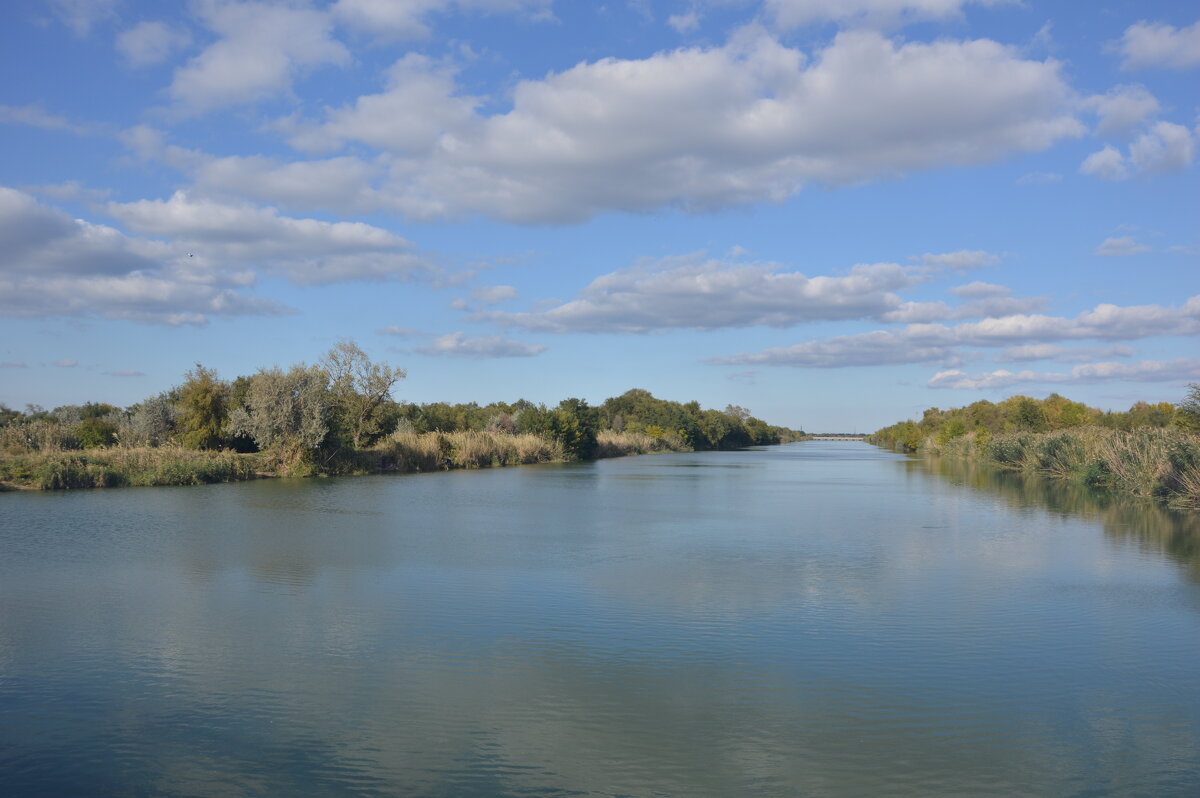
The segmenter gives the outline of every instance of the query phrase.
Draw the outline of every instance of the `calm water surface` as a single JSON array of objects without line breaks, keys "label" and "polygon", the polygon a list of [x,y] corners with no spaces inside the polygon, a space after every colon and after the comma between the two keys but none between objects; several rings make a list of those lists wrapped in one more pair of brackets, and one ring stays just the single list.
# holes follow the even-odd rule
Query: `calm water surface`
[{"label": "calm water surface", "polygon": [[0,791],[7,795],[427,795],[1196,796],[1200,781],[1200,514],[1185,515],[948,463],[925,464],[855,442],[812,442],[754,451],[651,456],[587,464],[409,476],[0,496]]}]

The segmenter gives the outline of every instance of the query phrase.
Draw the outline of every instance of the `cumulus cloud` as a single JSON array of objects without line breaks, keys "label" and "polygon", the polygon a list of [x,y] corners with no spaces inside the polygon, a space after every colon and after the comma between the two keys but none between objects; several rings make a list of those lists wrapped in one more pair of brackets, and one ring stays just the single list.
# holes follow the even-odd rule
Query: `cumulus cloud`
[{"label": "cumulus cloud", "polygon": [[27,193],[0,187],[0,315],[27,317],[98,315],[102,317],[171,324],[204,324],[211,316],[272,315],[289,311],[278,303],[237,291],[246,283],[191,262],[165,243],[129,237],[114,228],[74,219],[56,209],[42,205]]},{"label": "cumulus cloud", "polygon": [[963,6],[972,4],[990,6],[1014,0],[764,0],[764,7],[780,27],[790,28],[827,21],[891,25],[922,20],[951,18],[961,15]]},{"label": "cumulus cloud", "polygon": [[334,15],[345,25],[387,38],[414,38],[426,36],[430,32],[426,22],[427,17],[437,12],[455,10],[469,12],[496,13],[525,13],[535,18],[548,18],[552,0],[402,0],[339,0],[332,8]]},{"label": "cumulus cloud", "polygon": [[950,288],[949,293],[963,298],[974,299],[983,299],[1007,297],[1011,295],[1011,289],[1005,286],[978,281]]},{"label": "cumulus cloud", "polygon": [[93,25],[103,20],[111,18],[115,15],[116,8],[123,0],[49,0],[49,6],[54,15],[77,36],[82,38],[89,34]]},{"label": "cumulus cloud", "polygon": [[144,21],[118,35],[115,44],[116,49],[130,66],[143,67],[161,63],[190,44],[191,38],[187,32],[158,21]]},{"label": "cumulus cloud", "polygon": [[783,272],[777,266],[706,259],[694,255],[645,261],[637,267],[600,276],[580,292],[579,298],[547,309],[525,312],[490,312],[477,314],[478,319],[543,332],[645,332],[674,328],[707,329],[755,326],[785,327],[813,321],[877,317],[902,305],[895,291],[915,284],[923,279],[916,268],[890,264],[857,265],[845,275],[809,277],[798,272]]},{"label": "cumulus cloud", "polygon": [[938,269],[946,268],[960,271],[981,268],[999,263],[1000,258],[994,254],[979,250],[959,250],[954,252],[940,253],[927,253],[921,256],[920,261],[925,266]]},{"label": "cumulus cloud", "polygon": [[197,5],[200,20],[220,38],[176,72],[167,92],[178,111],[189,115],[259,100],[290,88],[293,77],[300,71],[328,64],[346,64],[350,59],[350,51],[332,37],[333,20],[328,14],[302,7],[260,2],[235,3],[214,0]]},{"label": "cumulus cloud", "polygon": [[695,11],[685,13],[670,15],[667,20],[667,24],[678,33],[683,34],[689,33],[697,30],[700,26],[700,17]]},{"label": "cumulus cloud", "polygon": [[1056,317],[1038,314],[1020,314],[951,325],[932,323],[910,324],[900,330],[882,330],[803,343],[792,346],[711,359],[707,362],[723,365],[775,365],[805,367],[835,367],[952,360],[961,357],[962,348],[1012,347],[1072,340],[1132,340],[1155,336],[1188,336],[1200,334],[1200,294],[1178,307],[1099,305],[1072,318]]},{"label": "cumulus cloud", "polygon": [[1081,164],[1079,168],[1080,173],[1112,181],[1127,179],[1130,173],[1125,158],[1120,151],[1110,145],[1105,145],[1102,149],[1089,155]]},{"label": "cumulus cloud", "polygon": [[1095,254],[1106,256],[1125,256],[1143,253],[1151,251],[1151,247],[1137,242],[1134,238],[1128,236],[1107,238],[1095,249]]},{"label": "cumulus cloud", "polygon": [[216,262],[258,267],[299,284],[316,284],[355,280],[408,279],[432,273],[433,268],[427,259],[413,252],[410,242],[385,230],[359,222],[328,222],[282,216],[275,208],[219,202],[178,191],[168,200],[144,200],[128,203],[108,203],[107,212],[140,234],[168,238],[204,263]]},{"label": "cumulus cloud", "polygon": [[1180,171],[1190,166],[1194,158],[1195,147],[1192,132],[1184,126],[1164,121],[1156,124],[1150,129],[1139,136],[1131,145],[1129,159],[1138,173],[1171,173]]},{"label": "cumulus cloud", "polygon": [[[446,67],[412,54],[395,64],[384,91],[323,112],[323,120],[288,122],[295,146],[320,150],[359,141],[393,157],[383,203],[416,219],[481,214],[520,223],[575,222],[609,210],[640,211],[672,206],[697,211],[754,202],[784,200],[811,182],[838,185],[901,175],[928,168],[986,163],[1017,153],[1044,150],[1060,139],[1082,135],[1084,128],[1074,115],[1077,104],[1057,62],[1025,59],[1017,50],[988,40],[897,43],[871,31],[844,32],[812,56],[783,44],[757,27],[740,30],[724,46],[684,48],[636,60],[606,58],[515,85],[509,111],[484,115],[477,100],[460,94]],[[408,96],[419,97],[426,114],[406,113]]]},{"label": "cumulus cloud", "polygon": [[515,287],[507,285],[496,285],[494,286],[482,286],[476,289],[471,292],[471,298],[476,301],[486,304],[494,304],[514,299],[517,297],[517,291]]},{"label": "cumulus cloud", "polygon": [[380,334],[401,337],[413,337],[422,335],[420,330],[413,328],[408,328],[397,325],[390,325],[376,331]]},{"label": "cumulus cloud", "polygon": [[496,336],[470,338],[460,331],[435,338],[428,346],[416,347],[414,351],[422,354],[473,359],[486,359],[535,356],[547,350],[547,346],[528,344]]},{"label": "cumulus cloud", "polygon": [[812,341],[791,346],[770,348],[756,353],[747,353],[726,357],[709,358],[706,362],[716,365],[739,365],[783,366],[817,368],[834,368],[942,361],[957,357],[952,347],[945,345],[915,345],[896,332],[882,330],[851,336],[841,336],[819,341]]},{"label": "cumulus cloud", "polygon": [[395,62],[386,73],[386,90],[381,93],[361,96],[351,105],[326,110],[324,122],[316,125],[292,124],[290,142],[298,148],[313,151],[328,151],[349,140],[360,141],[378,149],[396,153],[427,154],[443,135],[463,129],[474,122],[478,98],[457,95],[454,69],[419,54],[410,53]]},{"label": "cumulus cloud", "polygon": [[12,106],[0,105],[0,123],[25,125],[50,130],[61,130],[73,133],[80,134],[87,132],[85,128],[75,124],[62,115],[52,113],[47,111],[38,105]]},{"label": "cumulus cloud", "polygon": [[1080,172],[1108,180],[1123,180],[1135,174],[1168,174],[1181,171],[1191,166],[1195,153],[1195,142],[1193,133],[1187,127],[1169,122],[1160,121],[1140,134],[1130,145],[1128,157],[1110,145],[1090,155],[1080,166]]},{"label": "cumulus cloud", "polygon": [[1005,348],[998,359],[1002,361],[1017,362],[1044,360],[1053,360],[1061,362],[1081,362],[1103,357],[1128,357],[1133,355],[1134,351],[1131,347],[1118,344],[1105,347],[1066,347],[1055,344],[1026,344]]},{"label": "cumulus cloud", "polygon": [[1121,85],[1114,88],[1104,95],[1097,95],[1083,101],[1083,105],[1096,113],[1099,119],[1097,131],[1102,134],[1123,134],[1127,133],[1159,110],[1160,106],[1157,100],[1145,87],[1138,85]]},{"label": "cumulus cloud", "polygon": [[994,296],[975,300],[953,307],[943,302],[906,302],[896,309],[879,316],[882,321],[908,324],[975,318],[991,318],[1030,313],[1043,309],[1045,304],[1045,297],[1032,297],[1020,298],[1008,296]]},{"label": "cumulus cloud", "polygon": [[1181,29],[1168,24],[1142,21],[1135,24],[1125,30],[1119,46],[1120,52],[1124,56],[1123,67],[1127,69],[1145,67],[1155,67],[1185,69],[1200,65],[1200,21]]},{"label": "cumulus cloud", "polygon": [[1182,358],[1168,361],[1142,361],[1134,363],[1103,362],[1078,365],[1065,373],[1042,373],[1026,370],[1015,372],[1003,369],[974,375],[955,369],[938,372],[926,384],[932,388],[967,389],[975,390],[1007,388],[1020,383],[1090,383],[1120,381],[1170,381],[1194,379],[1200,377],[1200,359]]}]

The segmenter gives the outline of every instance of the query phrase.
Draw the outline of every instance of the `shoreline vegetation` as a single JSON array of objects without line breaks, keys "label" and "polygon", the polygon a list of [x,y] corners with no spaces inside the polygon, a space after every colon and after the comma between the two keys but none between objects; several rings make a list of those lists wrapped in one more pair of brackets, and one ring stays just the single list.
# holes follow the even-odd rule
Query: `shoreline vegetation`
[{"label": "shoreline vegetation", "polygon": [[1049,479],[1065,480],[1103,491],[1151,499],[1179,509],[1200,510],[1200,385],[1190,385],[1186,398],[1177,405],[1136,403],[1126,412],[1106,413],[1054,394],[1042,400],[1016,395],[996,404],[984,400],[963,408],[927,410],[920,421],[904,421],[879,430],[866,438],[870,443],[905,452],[957,458]]},{"label": "shoreline vegetation", "polygon": [[184,384],[125,409],[97,402],[46,409],[28,405],[23,413],[0,405],[0,490],[185,485],[240,481],[259,478],[421,472],[599,459],[657,452],[732,449],[802,440],[805,433],[767,424],[740,407],[729,405],[722,411],[701,409],[697,402],[680,403],[657,398],[637,388],[592,407],[583,399],[565,399],[553,408],[522,399],[510,404],[398,403],[390,395],[404,371],[372,362],[352,341],[341,341],[315,365],[298,364],[285,371],[276,367],[227,382],[200,364],[186,373]]}]

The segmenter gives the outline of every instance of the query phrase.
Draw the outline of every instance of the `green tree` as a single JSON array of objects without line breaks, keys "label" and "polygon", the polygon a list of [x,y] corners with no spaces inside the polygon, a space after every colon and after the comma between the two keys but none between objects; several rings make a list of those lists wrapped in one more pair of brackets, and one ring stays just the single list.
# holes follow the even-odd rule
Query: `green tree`
[{"label": "green tree", "polygon": [[261,370],[251,378],[246,405],[235,410],[230,424],[232,433],[250,436],[261,449],[284,448],[310,451],[324,444],[329,431],[329,418],[332,399],[328,389],[328,375],[321,367],[299,364],[285,372],[277,367]]},{"label": "green tree", "polygon": [[330,389],[338,423],[356,449],[365,444],[379,432],[385,403],[391,399],[391,388],[407,375],[403,369],[372,362],[363,350],[352,340],[341,340],[322,357],[321,365],[329,375]]},{"label": "green tree", "polygon": [[1200,384],[1193,383],[1188,385],[1188,391],[1184,399],[1176,405],[1176,412],[1172,423],[1176,426],[1191,433],[1200,434]]},{"label": "green tree", "polygon": [[197,363],[194,369],[187,372],[185,382],[178,389],[180,415],[177,421],[180,443],[185,447],[197,449],[215,449],[222,443],[227,415],[227,385],[218,378],[215,370],[206,368]]}]

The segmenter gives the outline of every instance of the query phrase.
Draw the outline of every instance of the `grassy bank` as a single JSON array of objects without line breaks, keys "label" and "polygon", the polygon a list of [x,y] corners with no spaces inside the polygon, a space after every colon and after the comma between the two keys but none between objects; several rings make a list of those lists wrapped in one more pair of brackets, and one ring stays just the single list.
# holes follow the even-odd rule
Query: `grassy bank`
[{"label": "grassy bank", "polygon": [[[202,451],[173,446],[149,447],[113,447],[72,450],[55,449],[18,453],[0,453],[0,489],[34,489],[47,490],[103,487],[189,485],[273,477],[426,472],[568,461],[561,441],[539,435],[478,431],[395,433],[366,450],[348,449],[325,454],[286,448],[247,454],[225,451]],[[668,451],[687,451],[686,444],[675,438],[606,430],[598,435],[596,459]]]},{"label": "grassy bank", "polygon": [[935,436],[926,437],[917,449],[924,453],[974,459],[993,466],[1051,479],[1068,480],[1122,494],[1154,499],[1179,508],[1200,509],[1200,437],[1173,428],[1143,428],[1130,431],[1085,426],[1050,432],[1026,432],[995,435],[975,433],[940,440]]},{"label": "grassy bank", "polygon": [[110,447],[79,451],[63,450],[0,455],[0,484],[9,488],[46,490],[102,487],[187,485],[248,480],[261,476],[261,455],[221,451],[196,451],[178,447],[128,448]]}]

